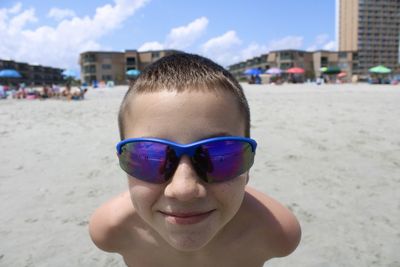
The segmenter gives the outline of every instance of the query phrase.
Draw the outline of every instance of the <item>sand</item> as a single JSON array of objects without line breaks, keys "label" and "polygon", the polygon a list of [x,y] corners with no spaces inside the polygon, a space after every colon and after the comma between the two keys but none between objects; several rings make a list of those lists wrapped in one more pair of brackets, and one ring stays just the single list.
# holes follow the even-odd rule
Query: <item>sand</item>
[{"label": "sand", "polygon": [[[310,266],[315,267],[344,266],[400,266],[400,155],[400,86],[342,85],[304,85],[275,86],[267,85],[244,85],[252,111],[252,135],[259,143],[256,162],[251,172],[251,185],[279,200],[293,210],[301,223],[303,235],[299,248],[289,257],[270,260],[265,266]],[[0,100],[0,266],[124,266],[120,256],[102,252],[92,244],[87,231],[89,215],[102,203],[126,189],[126,178],[119,168],[114,147],[119,139],[116,118],[119,104],[127,87],[89,90],[84,101],[36,100]]]}]

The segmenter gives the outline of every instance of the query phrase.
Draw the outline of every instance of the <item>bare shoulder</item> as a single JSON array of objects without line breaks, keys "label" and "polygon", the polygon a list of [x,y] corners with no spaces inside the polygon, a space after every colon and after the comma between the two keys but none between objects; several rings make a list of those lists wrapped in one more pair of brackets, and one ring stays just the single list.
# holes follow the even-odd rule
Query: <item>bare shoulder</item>
[{"label": "bare shoulder", "polygon": [[105,203],[97,209],[95,211],[92,215],[89,222],[89,232],[92,239],[98,248],[110,252],[118,252],[127,245],[123,244],[129,240],[129,235],[128,226],[134,214],[134,209],[130,199],[129,192],[126,191]]},{"label": "bare shoulder", "polygon": [[277,201],[261,192],[247,186],[243,206],[244,211],[251,220],[258,237],[262,236],[265,238],[259,239],[261,247],[269,254],[269,257],[280,257],[288,255],[296,249],[300,241],[301,235],[301,229],[298,221],[292,212]]}]

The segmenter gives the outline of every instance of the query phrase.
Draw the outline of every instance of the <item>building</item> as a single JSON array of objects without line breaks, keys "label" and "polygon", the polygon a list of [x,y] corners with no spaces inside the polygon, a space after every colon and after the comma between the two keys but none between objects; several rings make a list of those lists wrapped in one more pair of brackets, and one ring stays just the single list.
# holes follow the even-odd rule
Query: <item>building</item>
[{"label": "building", "polygon": [[163,57],[180,52],[176,50],[165,50],[153,51],[139,52],[136,50],[127,50],[123,52],[88,51],[81,53],[79,62],[81,69],[81,81],[89,83],[96,81],[113,81],[117,84],[125,84],[127,80],[126,71],[136,69],[141,71],[148,65]]},{"label": "building", "polygon": [[265,71],[266,70],[273,67],[279,68],[283,70],[286,70],[293,67],[299,67],[305,69],[307,78],[313,78],[314,74],[313,61],[312,53],[307,51],[299,50],[292,50],[284,50],[272,51],[267,54],[262,54],[261,56],[255,57],[251,59],[228,66],[229,71],[234,75],[236,79],[241,80],[247,79],[244,73],[246,69],[254,68],[258,68]]},{"label": "building", "polygon": [[307,51],[299,50],[295,50],[290,49],[286,50],[272,51],[268,54],[268,60],[269,66],[279,68],[283,70],[286,70],[290,68],[295,67],[303,68],[305,71],[305,76],[310,77],[314,76],[313,62],[312,53]]},{"label": "building", "polygon": [[263,55],[249,59],[246,61],[237,63],[232,65],[228,67],[230,71],[235,78],[239,80],[243,80],[247,78],[246,77],[244,73],[245,70],[249,68],[254,68],[267,69],[269,68],[268,63],[268,54],[263,54]]},{"label": "building", "polygon": [[322,75],[321,68],[326,67],[339,67],[341,71],[345,72],[348,75],[343,79],[350,82],[353,75],[358,73],[358,53],[353,51],[343,51],[339,52],[335,51],[318,50],[313,52],[300,50],[293,50],[289,49],[287,50],[283,50],[273,51],[251,59],[228,66],[229,71],[235,76],[235,78],[242,81],[247,79],[244,73],[247,69],[258,68],[264,71],[268,70],[270,68],[278,68],[282,70],[286,70],[293,67],[299,67],[305,70],[304,78],[314,80]]},{"label": "building", "polygon": [[0,70],[5,69],[13,69],[17,71],[21,74],[22,78],[0,78],[0,83],[13,83],[15,84],[24,83],[27,85],[42,85],[46,84],[49,85],[54,84],[58,84],[63,82],[62,69],[45,66],[37,65],[31,65],[27,63],[22,62],[18,62],[11,60],[4,60],[0,59]]},{"label": "building", "polygon": [[355,73],[358,73],[363,76],[368,75],[368,69],[378,65],[383,65],[390,68],[394,71],[399,71],[399,55],[400,9],[400,0],[339,0],[338,29],[339,51],[356,52],[358,63]]},{"label": "building", "polygon": [[319,65],[324,66],[329,66],[338,62],[334,61],[333,63],[333,58],[323,57],[321,59],[317,57],[314,59],[314,52],[305,51],[301,50],[295,50],[289,49],[287,50],[282,50],[272,51],[267,54],[264,54],[258,57],[255,57],[251,59],[228,66],[229,71],[234,75],[236,79],[241,80],[247,79],[244,73],[247,69],[254,68],[258,68],[264,71],[268,70],[270,68],[279,68],[283,70],[286,70],[293,67],[299,67],[305,69],[305,77],[311,79],[315,78],[315,75],[319,73],[319,68],[315,69],[316,64],[314,64],[314,60],[325,60],[321,63]]}]

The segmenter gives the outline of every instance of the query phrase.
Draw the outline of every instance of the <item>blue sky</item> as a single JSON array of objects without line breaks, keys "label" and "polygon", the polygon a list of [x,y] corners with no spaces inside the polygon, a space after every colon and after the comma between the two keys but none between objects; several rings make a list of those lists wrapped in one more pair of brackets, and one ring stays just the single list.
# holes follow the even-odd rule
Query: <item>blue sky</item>
[{"label": "blue sky", "polygon": [[335,0],[259,0],[245,1],[205,0],[199,1],[177,0],[118,0],[72,1],[63,0],[53,1],[27,0],[19,1],[1,0],[0,5],[0,58],[64,68],[79,69],[78,63],[79,53],[90,50],[121,51],[128,49],[137,49],[141,51],[163,49],[177,49],[206,56],[225,66],[274,50],[289,49],[315,50],[319,49],[336,50],[335,29]]}]

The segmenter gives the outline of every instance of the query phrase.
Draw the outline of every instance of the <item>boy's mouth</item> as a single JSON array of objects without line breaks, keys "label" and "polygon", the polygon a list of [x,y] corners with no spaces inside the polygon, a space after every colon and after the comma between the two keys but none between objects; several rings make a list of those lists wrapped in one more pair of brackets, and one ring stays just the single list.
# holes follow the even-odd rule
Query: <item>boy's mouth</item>
[{"label": "boy's mouth", "polygon": [[168,222],[174,224],[185,225],[198,223],[204,220],[210,216],[215,210],[215,209],[203,212],[172,212],[160,211],[163,217],[164,216],[167,221]]}]

